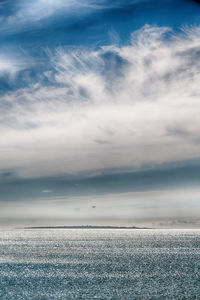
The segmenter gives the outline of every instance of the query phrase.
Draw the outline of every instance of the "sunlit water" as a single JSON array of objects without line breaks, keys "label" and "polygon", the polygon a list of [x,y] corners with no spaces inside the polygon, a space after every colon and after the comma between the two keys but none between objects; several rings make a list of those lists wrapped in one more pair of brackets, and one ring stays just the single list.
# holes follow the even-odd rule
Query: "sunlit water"
[{"label": "sunlit water", "polygon": [[115,299],[200,299],[200,230],[133,230],[69,229],[43,230],[24,230],[0,231],[0,299]]}]

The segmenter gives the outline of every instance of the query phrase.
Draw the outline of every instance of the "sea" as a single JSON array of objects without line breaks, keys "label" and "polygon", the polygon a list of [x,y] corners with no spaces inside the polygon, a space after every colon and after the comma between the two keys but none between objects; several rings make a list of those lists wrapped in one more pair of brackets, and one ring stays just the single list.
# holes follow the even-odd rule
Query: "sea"
[{"label": "sea", "polygon": [[19,229],[9,230],[1,229],[0,234],[0,300],[11,299],[15,300],[26,299],[88,299],[111,299],[115,300],[122,299],[142,299],[200,299],[200,230],[184,230],[134,229]]}]

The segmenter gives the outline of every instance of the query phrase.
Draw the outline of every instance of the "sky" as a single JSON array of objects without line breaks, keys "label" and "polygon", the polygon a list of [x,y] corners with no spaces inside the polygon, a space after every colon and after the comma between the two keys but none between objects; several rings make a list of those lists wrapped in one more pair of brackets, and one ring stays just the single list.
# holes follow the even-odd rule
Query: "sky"
[{"label": "sky", "polygon": [[132,225],[156,227],[200,227],[200,124],[199,120],[200,104],[200,1],[180,0],[84,0],[0,0],[0,220],[0,225],[24,226],[45,225]]}]

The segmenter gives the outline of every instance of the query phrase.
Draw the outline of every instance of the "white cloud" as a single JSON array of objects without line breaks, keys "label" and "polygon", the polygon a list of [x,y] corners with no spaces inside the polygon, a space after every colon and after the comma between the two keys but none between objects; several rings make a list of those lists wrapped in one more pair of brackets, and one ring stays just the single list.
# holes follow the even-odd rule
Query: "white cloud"
[{"label": "white cloud", "polygon": [[56,15],[65,13],[65,16],[75,15],[79,15],[84,13],[88,14],[92,11],[100,8],[97,1],[85,0],[86,1],[72,0],[34,0],[36,1],[28,0],[21,0],[16,5],[14,14],[5,17],[1,17],[1,31],[16,31],[22,28],[33,25],[40,26],[40,21],[52,16],[56,16]]},{"label": "white cloud", "polygon": [[0,19],[1,26],[0,27],[0,31],[17,31],[28,27],[33,25],[40,26],[40,22],[48,18],[53,16],[57,16],[60,14],[65,14],[65,17],[73,16],[78,15],[89,14],[94,11],[103,9],[120,8],[125,7],[128,5],[137,5],[138,3],[152,1],[150,0],[133,0],[128,4],[121,0],[115,1],[110,3],[109,1],[105,0],[100,1],[96,0],[86,0],[82,1],[78,0],[21,0],[16,3],[15,10],[13,14],[6,16],[1,16]]},{"label": "white cloud", "polygon": [[186,159],[199,158],[200,127],[199,118],[200,104],[199,100],[200,92],[199,88],[200,76],[199,51],[200,47],[200,28],[189,28],[174,37],[170,29],[146,26],[133,34],[130,45],[121,47],[112,46],[103,48],[97,51],[90,50],[68,51],[64,49],[58,49],[56,55],[51,58],[52,70],[42,75],[50,81],[51,86],[44,86],[40,83],[36,84],[1,97],[1,104],[0,125],[0,147],[1,151],[0,162],[1,169],[17,168],[20,176],[37,176],[64,173],[74,173],[105,168],[134,167]]},{"label": "white cloud", "polygon": [[8,55],[0,53],[0,75],[5,75],[5,74],[10,76],[11,78],[15,78],[15,75],[19,73],[18,72],[26,68],[26,62],[16,57],[12,57]]}]

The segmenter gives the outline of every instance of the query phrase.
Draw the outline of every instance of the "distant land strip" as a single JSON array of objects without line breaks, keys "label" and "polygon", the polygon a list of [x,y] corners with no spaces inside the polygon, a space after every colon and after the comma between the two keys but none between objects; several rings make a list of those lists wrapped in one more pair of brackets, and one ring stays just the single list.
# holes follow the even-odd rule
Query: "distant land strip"
[{"label": "distant land strip", "polygon": [[149,229],[151,228],[144,227],[126,226],[97,226],[88,225],[84,226],[40,226],[28,227],[24,227],[24,229]]}]

